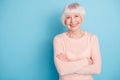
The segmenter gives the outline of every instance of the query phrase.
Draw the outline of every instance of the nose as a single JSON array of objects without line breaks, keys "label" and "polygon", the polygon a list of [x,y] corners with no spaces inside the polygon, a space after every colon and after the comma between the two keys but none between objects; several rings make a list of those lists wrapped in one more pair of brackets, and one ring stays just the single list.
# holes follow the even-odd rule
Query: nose
[{"label": "nose", "polygon": [[75,20],[72,16],[71,21],[72,24],[73,22],[74,24]]}]

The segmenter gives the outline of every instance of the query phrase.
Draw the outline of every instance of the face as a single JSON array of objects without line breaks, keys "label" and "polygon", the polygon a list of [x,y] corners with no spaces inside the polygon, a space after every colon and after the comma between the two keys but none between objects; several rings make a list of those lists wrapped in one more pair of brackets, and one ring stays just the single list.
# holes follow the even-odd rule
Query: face
[{"label": "face", "polygon": [[73,14],[69,14],[65,16],[65,24],[67,27],[69,31],[76,31],[80,30],[80,27],[82,23],[82,19],[80,15],[81,14],[74,13]]}]

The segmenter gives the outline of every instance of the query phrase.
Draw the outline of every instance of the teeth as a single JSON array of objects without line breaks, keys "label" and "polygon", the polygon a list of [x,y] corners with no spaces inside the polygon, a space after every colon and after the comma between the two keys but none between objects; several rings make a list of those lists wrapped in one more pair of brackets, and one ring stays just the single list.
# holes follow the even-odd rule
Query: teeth
[{"label": "teeth", "polygon": [[78,25],[74,24],[69,25],[72,27],[76,27]]}]

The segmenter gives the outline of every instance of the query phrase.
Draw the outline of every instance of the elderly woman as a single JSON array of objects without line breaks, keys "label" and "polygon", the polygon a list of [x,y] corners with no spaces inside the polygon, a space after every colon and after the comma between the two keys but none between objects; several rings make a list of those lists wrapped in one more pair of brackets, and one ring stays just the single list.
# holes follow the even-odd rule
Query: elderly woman
[{"label": "elderly woman", "polygon": [[64,26],[66,26],[68,30],[67,31],[57,35],[54,38],[54,59],[55,65],[60,76],[60,80],[93,80],[92,74],[99,74],[101,70],[101,59],[99,47],[99,43],[96,35],[80,29],[80,27],[85,17],[85,13],[84,9],[80,4],[76,3],[71,3],[66,6],[63,12],[62,18],[62,22]]}]

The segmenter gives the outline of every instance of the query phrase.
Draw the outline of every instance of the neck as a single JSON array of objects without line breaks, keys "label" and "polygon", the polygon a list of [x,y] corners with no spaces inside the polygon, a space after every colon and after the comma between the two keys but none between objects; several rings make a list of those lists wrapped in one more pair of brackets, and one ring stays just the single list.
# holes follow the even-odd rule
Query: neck
[{"label": "neck", "polygon": [[81,30],[74,31],[68,30],[68,34],[75,35],[77,35],[81,33]]},{"label": "neck", "polygon": [[80,38],[81,37],[83,32],[81,31],[83,30],[72,31],[68,30],[67,33],[67,35],[71,38]]}]

